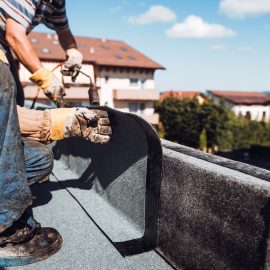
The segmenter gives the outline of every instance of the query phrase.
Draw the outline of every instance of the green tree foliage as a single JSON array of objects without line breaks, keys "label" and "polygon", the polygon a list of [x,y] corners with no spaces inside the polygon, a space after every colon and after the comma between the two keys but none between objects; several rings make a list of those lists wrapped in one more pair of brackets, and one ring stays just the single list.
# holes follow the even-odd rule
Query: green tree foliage
[{"label": "green tree foliage", "polygon": [[171,96],[156,103],[156,111],[160,114],[160,118],[164,131],[164,138],[185,145],[198,149],[210,148],[215,149],[217,148],[222,151],[227,150],[235,150],[248,147],[253,144],[262,145],[270,145],[270,123],[254,121],[241,117],[237,117],[227,108],[222,104],[219,106],[215,105],[211,100],[209,100],[200,105],[197,99],[189,100],[183,100]]},{"label": "green tree foliage", "polygon": [[200,147],[199,146],[199,136],[203,128],[202,123],[200,119],[200,108],[196,100],[189,101],[177,99],[178,98],[169,97],[160,102],[156,103],[156,109],[160,116],[161,121],[163,125],[166,139],[173,141],[196,148]]}]

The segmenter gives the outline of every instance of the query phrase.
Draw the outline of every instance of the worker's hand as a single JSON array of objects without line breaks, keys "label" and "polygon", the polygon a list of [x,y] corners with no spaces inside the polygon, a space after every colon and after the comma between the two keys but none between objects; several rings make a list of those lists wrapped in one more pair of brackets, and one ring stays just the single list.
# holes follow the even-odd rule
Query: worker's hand
[{"label": "worker's hand", "polygon": [[64,103],[63,98],[66,95],[64,89],[63,85],[59,79],[54,75],[54,73],[44,68],[41,68],[30,77],[30,80],[37,84],[44,91],[45,95],[51,99],[59,108],[62,103]]},{"label": "worker's hand", "polygon": [[108,116],[107,112],[99,110],[95,110],[84,108],[66,108],[62,109],[55,109],[51,110],[51,123],[50,140],[60,140],[64,138],[75,137],[81,137],[94,143],[99,143],[103,144],[109,142],[110,136],[112,133]]},{"label": "worker's hand", "polygon": [[81,69],[83,60],[83,56],[77,49],[73,48],[69,49],[66,52],[68,58],[63,67],[63,68],[62,72],[67,74],[68,72],[70,77],[72,77],[72,81],[75,82],[76,79],[79,74],[79,70]]}]

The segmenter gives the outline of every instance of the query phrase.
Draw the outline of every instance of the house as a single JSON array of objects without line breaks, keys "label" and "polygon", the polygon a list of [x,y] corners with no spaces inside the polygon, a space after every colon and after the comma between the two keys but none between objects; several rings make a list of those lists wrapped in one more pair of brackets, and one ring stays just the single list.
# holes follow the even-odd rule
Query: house
[{"label": "house", "polygon": [[[129,112],[138,114],[151,123],[155,125],[159,123],[159,116],[154,111],[154,101],[159,100],[160,95],[158,90],[155,87],[154,71],[165,68],[122,41],[99,39],[84,37],[76,37],[77,42],[79,49],[84,55],[84,62],[81,70],[92,77],[92,79],[96,79],[96,83],[100,88],[99,92],[100,96],[101,105],[106,105],[125,112]],[[33,32],[29,36],[31,42],[44,66],[51,70],[66,59],[65,55],[60,46],[57,35],[44,33]],[[72,106],[89,106],[88,92],[89,78],[80,74],[74,84],[68,77],[63,78],[66,88],[66,99]],[[28,102],[33,100],[37,94],[37,87],[29,80],[30,74],[23,65],[19,64],[19,71],[20,78],[24,87],[26,99]],[[50,102],[40,90],[37,101],[50,106]],[[54,72],[61,80],[62,78],[59,68]]]},{"label": "house", "polygon": [[229,108],[238,116],[244,116],[253,120],[261,121],[266,120],[270,120],[270,95],[262,93],[254,92],[230,91],[214,91],[210,90],[212,91],[207,91],[209,95],[213,100],[215,104],[220,105],[222,101]]},{"label": "house", "polygon": [[172,91],[168,91],[161,93],[160,98],[160,100],[163,100],[168,97],[171,96],[181,99],[188,99],[190,100],[196,98],[199,102],[201,105],[207,98],[208,97],[204,94],[200,92],[196,91],[176,91],[170,90]]}]

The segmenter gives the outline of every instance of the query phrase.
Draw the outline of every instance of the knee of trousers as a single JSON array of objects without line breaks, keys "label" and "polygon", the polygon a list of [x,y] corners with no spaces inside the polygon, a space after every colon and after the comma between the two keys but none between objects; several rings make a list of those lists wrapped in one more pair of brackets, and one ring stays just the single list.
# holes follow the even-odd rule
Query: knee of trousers
[{"label": "knee of trousers", "polygon": [[28,180],[30,184],[41,181],[51,173],[53,168],[54,158],[52,151],[49,147],[42,144],[38,142],[28,139],[23,138],[24,146],[24,152],[26,168]]},{"label": "knee of trousers", "polygon": [[42,147],[42,151],[41,152],[43,164],[46,165],[43,167],[47,168],[48,172],[50,173],[52,171],[54,162],[54,156],[52,150],[48,147],[44,145],[40,146]]},{"label": "knee of trousers", "polygon": [[34,182],[42,182],[49,179],[48,178],[48,177],[51,173],[53,169],[54,162],[54,158],[53,153],[51,149],[45,146],[43,146],[42,157],[40,164],[40,174],[36,177],[32,178],[34,179]]},{"label": "knee of trousers", "polygon": [[39,153],[37,157],[38,161],[34,165],[27,166],[26,170],[27,170],[28,183],[31,185],[38,182],[39,183],[43,182],[49,179],[49,175],[51,174],[53,168],[54,160],[53,155],[50,149],[47,149],[41,153]]}]

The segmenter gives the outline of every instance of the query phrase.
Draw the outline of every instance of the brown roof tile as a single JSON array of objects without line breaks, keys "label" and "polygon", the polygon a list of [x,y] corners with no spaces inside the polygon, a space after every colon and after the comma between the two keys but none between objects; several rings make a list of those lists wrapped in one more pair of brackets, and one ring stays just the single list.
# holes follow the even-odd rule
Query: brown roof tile
[{"label": "brown roof tile", "polygon": [[[165,68],[141,53],[136,50],[127,44],[121,41],[91,38],[85,37],[75,36],[80,51],[84,54],[84,61],[88,63],[94,63],[98,65],[105,66],[115,66],[136,68],[155,69],[165,69]],[[51,34],[36,32],[32,32],[29,36],[33,46],[37,53],[40,59],[50,61],[65,61],[65,55],[58,42],[56,34]]]},{"label": "brown roof tile", "polygon": [[270,95],[265,94],[256,92],[252,92],[234,91],[208,91],[208,93],[212,95],[217,96],[234,104],[239,105],[266,105],[270,104]]},{"label": "brown roof tile", "polygon": [[203,94],[203,93],[195,91],[167,91],[169,92],[165,92],[161,93],[161,97],[160,95],[161,100],[165,99],[167,97],[171,96],[176,97],[182,99],[193,99],[195,96],[200,95],[205,98],[207,97]]}]

